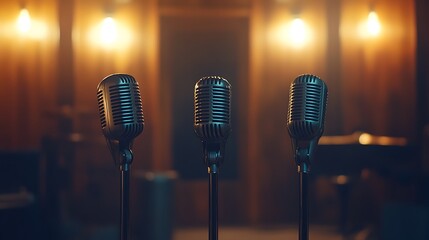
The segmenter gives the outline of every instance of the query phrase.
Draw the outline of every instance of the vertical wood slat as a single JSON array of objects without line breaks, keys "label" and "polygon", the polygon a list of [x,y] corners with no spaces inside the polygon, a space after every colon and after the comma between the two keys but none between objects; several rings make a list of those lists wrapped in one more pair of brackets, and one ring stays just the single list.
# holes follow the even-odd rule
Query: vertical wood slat
[{"label": "vertical wood slat", "polygon": [[25,7],[28,9],[34,25],[39,22],[45,26],[48,31],[44,37],[39,39],[30,36],[20,35],[17,31],[15,24],[22,6],[14,2],[4,1],[0,3],[0,59],[2,76],[0,82],[0,94],[2,114],[0,130],[3,136],[0,142],[1,148],[8,149],[19,149],[38,148],[40,144],[40,138],[48,128],[44,124],[46,118],[44,114],[45,110],[54,105],[56,88],[55,76],[56,72],[55,56],[57,44],[56,12],[56,1],[46,1],[44,5],[39,5],[37,1],[26,1]]},{"label": "vertical wood slat", "polygon": [[422,0],[416,0],[415,3],[417,27],[417,51],[416,55],[417,61],[416,67],[417,93],[416,95],[417,99],[417,110],[418,108],[417,117],[418,121],[417,123],[418,141],[422,149],[422,166],[425,172],[429,172],[429,152],[426,147],[429,143],[429,99],[428,95],[429,89],[429,71],[428,73],[429,65],[429,32],[427,29],[427,22],[429,22],[429,16],[427,13],[429,9],[429,2]]},{"label": "vertical wood slat", "polygon": [[[416,109],[415,92],[418,85],[419,103],[427,102],[422,97],[427,89],[424,78],[424,71],[418,72],[417,86],[415,80],[415,54],[414,1],[377,1],[376,9],[379,13],[380,20],[387,31],[377,40],[360,39],[351,32],[356,30],[356,23],[366,16],[369,2],[342,1],[340,21],[339,57],[331,63],[298,59],[299,54],[289,52],[281,56],[274,55],[280,50],[271,47],[266,36],[272,10],[261,0],[252,0],[250,22],[249,102],[246,143],[248,163],[245,174],[248,188],[245,192],[249,200],[246,204],[246,219],[252,223],[259,223],[272,217],[276,210],[271,201],[288,201],[293,203],[293,188],[289,197],[276,192],[277,189],[290,189],[292,183],[282,180],[275,186],[269,186],[281,178],[280,168],[285,166],[283,156],[291,157],[288,137],[282,126],[278,126],[278,134],[270,135],[274,130],[265,124],[278,116],[274,111],[285,111],[288,102],[276,103],[286,98],[287,89],[264,92],[266,88],[273,89],[286,86],[283,82],[277,85],[271,81],[291,81],[289,72],[311,71],[315,69],[328,77],[331,96],[327,105],[331,115],[328,126],[332,126],[330,133],[348,134],[355,130],[370,131],[375,134],[406,136],[412,138],[417,134],[415,126],[417,111],[421,111],[419,117],[425,119],[426,109]],[[0,82],[0,106],[3,112],[1,131],[3,135],[0,144],[2,148],[17,148],[38,147],[40,137],[53,126],[42,120],[45,106],[55,107],[64,102],[73,103],[91,117],[89,122],[83,120],[78,125],[96,134],[99,128],[96,112],[95,89],[98,82],[107,74],[118,71],[132,73],[141,84],[148,126],[135,144],[140,159],[135,162],[135,167],[161,170],[171,167],[170,150],[165,146],[170,140],[169,120],[161,116],[172,116],[158,104],[168,98],[159,86],[159,64],[158,39],[159,1],[153,0],[130,4],[118,10],[118,14],[129,14],[135,27],[145,33],[138,33],[138,40],[132,49],[119,54],[113,54],[96,50],[87,44],[86,33],[90,25],[101,19],[102,1],[86,1],[74,0],[73,31],[77,32],[70,51],[70,44],[57,46],[55,41],[32,43],[20,47],[15,39],[1,35],[0,60],[3,75]],[[1,19],[15,20],[19,9],[15,3],[4,1],[0,5]],[[51,0],[38,9],[47,14],[33,13],[44,17],[53,22],[57,21],[57,1]],[[60,51],[74,55],[73,63],[62,63]],[[318,51],[323,59],[330,59],[330,47]],[[271,148],[278,152],[270,151],[277,158],[263,162]],[[283,105],[285,109],[265,109],[273,104]],[[31,14],[32,7],[39,1],[29,0],[28,5]],[[272,148],[271,139],[283,139]],[[334,68],[337,62],[340,66],[339,79],[329,79],[336,78],[338,69]],[[288,212],[288,208],[282,208],[278,216]],[[58,74],[56,67],[58,61],[62,70]],[[110,160],[103,159],[105,165],[112,164]],[[335,41],[325,44],[334,48]],[[287,66],[278,61],[287,59]],[[98,151],[107,151],[104,145]],[[321,24],[327,24],[322,17]],[[334,27],[328,32],[335,33]],[[21,98],[20,93],[27,95]]]}]

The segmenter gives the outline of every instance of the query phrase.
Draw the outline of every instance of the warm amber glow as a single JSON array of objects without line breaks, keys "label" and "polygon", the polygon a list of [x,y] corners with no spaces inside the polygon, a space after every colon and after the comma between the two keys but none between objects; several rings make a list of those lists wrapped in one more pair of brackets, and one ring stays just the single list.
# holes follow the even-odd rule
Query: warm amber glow
[{"label": "warm amber glow", "polygon": [[308,36],[308,31],[306,26],[303,20],[299,18],[297,18],[293,20],[290,27],[289,38],[292,43],[296,46],[300,46],[304,45],[307,40]]},{"label": "warm amber glow", "polygon": [[371,11],[368,16],[367,25],[367,29],[368,33],[372,36],[378,36],[380,33],[381,29],[381,25],[379,21],[377,13],[375,11]]},{"label": "warm amber glow", "polygon": [[366,133],[362,133],[359,138],[359,143],[363,145],[367,145],[371,144],[372,140],[372,139],[371,135]]},{"label": "warm amber glow", "polygon": [[334,180],[336,184],[343,185],[348,183],[349,182],[349,178],[345,175],[338,175],[340,176],[336,176]]},{"label": "warm amber glow", "polygon": [[106,17],[102,22],[100,28],[100,42],[105,45],[109,45],[114,43],[116,42],[118,33],[116,21],[112,18],[110,17]]},{"label": "warm amber glow", "polygon": [[17,28],[20,33],[27,33],[30,31],[31,27],[31,18],[28,10],[24,8],[24,9],[21,10],[17,20],[16,25]]},{"label": "warm amber glow", "polygon": [[131,33],[127,28],[114,18],[110,17],[105,17],[102,21],[98,26],[93,28],[90,33],[90,41],[95,45],[103,47],[107,49],[118,49],[118,48],[122,49],[126,47],[130,44],[132,38]]},{"label": "warm amber glow", "polygon": [[361,38],[372,38],[379,37],[382,29],[381,24],[379,20],[378,15],[375,11],[371,11],[367,16],[367,18],[363,21],[361,23],[359,27],[359,34]]},{"label": "warm amber glow", "polygon": [[43,22],[32,18],[28,10],[24,8],[20,12],[20,13],[16,22],[16,29],[18,33],[19,34],[27,38],[40,40],[45,39],[48,34],[48,29],[47,25]]},{"label": "warm amber glow", "polygon": [[369,145],[373,144],[378,145],[395,146],[393,145],[401,146],[405,146],[407,143],[407,139],[402,137],[397,137],[381,136],[377,136],[366,133],[362,133],[359,137],[359,143],[363,145]]},{"label": "warm amber glow", "polygon": [[287,23],[280,27],[277,34],[276,34],[278,39],[280,39],[283,43],[288,45],[294,48],[301,48],[306,45],[310,41],[311,37],[311,33],[309,28],[305,22],[300,18],[296,18],[291,21],[292,22]]}]

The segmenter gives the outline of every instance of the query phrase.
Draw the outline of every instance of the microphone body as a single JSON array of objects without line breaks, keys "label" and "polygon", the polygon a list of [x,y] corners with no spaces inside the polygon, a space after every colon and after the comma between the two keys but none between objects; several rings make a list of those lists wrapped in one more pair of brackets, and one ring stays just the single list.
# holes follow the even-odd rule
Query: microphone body
[{"label": "microphone body", "polygon": [[97,90],[98,106],[102,131],[108,143],[109,148],[117,164],[127,167],[132,161],[132,154],[131,149],[134,138],[138,136],[143,131],[144,125],[144,120],[141,97],[138,83],[131,75],[123,74],[112,74],[103,79],[98,85]]},{"label": "microphone body", "polygon": [[222,163],[224,158],[225,145],[228,137],[231,131],[230,117],[231,107],[230,101],[231,95],[231,86],[227,80],[221,77],[216,76],[202,77],[195,85],[194,98],[194,131],[203,143],[205,164],[206,163],[209,167],[215,165],[215,168]]},{"label": "microphone body", "polygon": [[116,164],[119,165],[120,173],[120,240],[128,240],[129,236],[129,222],[130,218],[129,203],[129,194],[130,167],[133,159],[133,155],[131,149],[134,138],[138,136],[143,131],[144,125],[144,121],[141,98],[138,83],[132,76],[125,74],[114,74],[106,77],[98,84],[97,91],[98,105],[102,130]]},{"label": "microphone body", "polygon": [[194,131],[203,143],[204,160],[208,167],[209,179],[209,223],[208,240],[218,240],[218,169],[223,162],[226,142],[231,130],[230,117],[231,107],[230,100],[231,96],[230,92],[231,86],[227,80],[221,77],[215,76],[208,76],[200,79],[195,85],[194,98]]},{"label": "microphone body", "polygon": [[302,171],[306,172],[310,170],[311,159],[318,142],[323,133],[328,91],[326,84],[319,77],[309,74],[305,74],[297,77],[291,84],[289,96],[289,104],[287,118],[287,129],[292,140],[292,144],[295,152],[295,160],[298,166],[298,171]]}]

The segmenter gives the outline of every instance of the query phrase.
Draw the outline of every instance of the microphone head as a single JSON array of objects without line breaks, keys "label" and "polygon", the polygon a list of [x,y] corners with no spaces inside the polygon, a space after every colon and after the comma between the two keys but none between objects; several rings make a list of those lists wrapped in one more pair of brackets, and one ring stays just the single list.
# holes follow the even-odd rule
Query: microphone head
[{"label": "microphone head", "polygon": [[194,130],[197,136],[203,141],[225,141],[229,135],[231,130],[230,118],[231,108],[230,97],[231,99],[231,84],[225,79],[218,76],[208,76],[200,79],[195,85],[194,98]]},{"label": "microphone head", "polygon": [[138,82],[131,75],[123,74],[112,74],[103,79],[98,85],[97,90],[98,105],[102,130],[105,137],[110,140],[116,140],[120,142],[129,143],[144,130],[144,120],[141,97]]},{"label": "microphone head", "polygon": [[328,92],[326,84],[318,77],[310,74],[305,74],[297,77],[291,84],[289,96],[289,105],[287,117],[287,126],[290,136],[296,140],[307,140],[318,139],[322,135],[324,128],[324,123],[327,100],[327,92]]}]

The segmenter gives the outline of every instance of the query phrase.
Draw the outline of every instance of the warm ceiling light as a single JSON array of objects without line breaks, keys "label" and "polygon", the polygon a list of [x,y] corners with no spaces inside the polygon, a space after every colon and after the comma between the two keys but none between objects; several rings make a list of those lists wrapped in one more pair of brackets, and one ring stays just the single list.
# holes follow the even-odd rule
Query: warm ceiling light
[{"label": "warm ceiling light", "polygon": [[380,33],[381,29],[381,25],[379,21],[377,13],[375,11],[371,11],[368,16],[367,23],[367,30],[370,36],[378,36]]},{"label": "warm ceiling light", "polygon": [[381,23],[380,23],[378,15],[375,11],[370,11],[366,19],[362,19],[364,20],[359,24],[358,29],[358,33],[361,38],[366,39],[374,39],[380,36],[382,29]]},{"label": "warm ceiling light", "polygon": [[116,42],[118,33],[116,21],[111,17],[106,17],[102,22],[100,28],[100,42],[106,45],[110,45]]},{"label": "warm ceiling light", "polygon": [[310,36],[310,32],[308,27],[304,21],[300,18],[296,18],[292,20],[292,21],[289,25],[287,33],[287,38],[289,42],[289,44],[296,48],[300,48],[307,44],[309,40]]},{"label": "warm ceiling light", "polygon": [[111,17],[105,17],[102,21],[90,28],[88,34],[88,39],[92,45],[103,48],[106,50],[123,50],[129,47],[132,41],[132,31],[128,28],[126,19],[118,19]]},{"label": "warm ceiling light", "polygon": [[120,19],[109,16],[103,19],[99,22],[91,27],[88,32],[88,39],[91,44],[109,51],[114,50],[123,50],[127,48],[131,45],[133,35],[131,31],[127,25],[127,19]]},{"label": "warm ceiling light", "polygon": [[23,33],[27,33],[30,31],[31,27],[31,18],[28,10],[24,8],[24,9],[21,10],[19,16],[17,20],[16,26],[19,32]]},{"label": "warm ceiling light", "polygon": [[294,18],[292,21],[281,26],[276,35],[277,35],[280,40],[284,43],[294,48],[300,48],[307,44],[309,42],[310,38],[310,31],[308,27],[304,21],[300,18]]},{"label": "warm ceiling light", "polygon": [[289,37],[292,43],[297,46],[300,46],[304,44],[307,38],[307,31],[306,26],[304,22],[301,18],[296,18],[292,21],[289,32]]},{"label": "warm ceiling light", "polygon": [[[24,38],[36,40],[41,40],[45,39],[48,35],[48,27],[46,23],[37,19],[33,19],[30,15],[29,11],[25,8],[24,8],[22,9],[21,9],[15,25],[17,35],[18,34]],[[51,32],[53,32],[53,29],[51,29]]]}]

